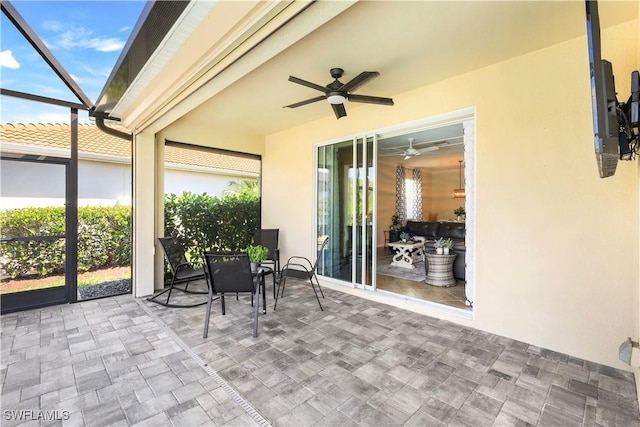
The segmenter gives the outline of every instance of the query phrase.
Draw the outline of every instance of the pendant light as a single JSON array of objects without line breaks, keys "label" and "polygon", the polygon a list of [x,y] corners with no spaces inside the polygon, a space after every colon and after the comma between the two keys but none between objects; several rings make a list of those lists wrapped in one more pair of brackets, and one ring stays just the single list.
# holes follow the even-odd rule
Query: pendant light
[{"label": "pendant light", "polygon": [[462,160],[459,160],[459,188],[453,190],[453,198],[465,198],[466,194],[465,190],[462,185]]}]

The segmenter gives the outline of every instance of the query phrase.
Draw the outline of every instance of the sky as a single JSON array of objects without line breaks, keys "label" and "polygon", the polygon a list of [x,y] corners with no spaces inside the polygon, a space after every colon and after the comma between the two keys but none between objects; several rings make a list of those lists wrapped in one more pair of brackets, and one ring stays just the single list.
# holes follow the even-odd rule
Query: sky
[{"label": "sky", "polygon": [[[95,103],[107,80],[145,5],[145,1],[91,1],[43,1],[15,0],[10,3],[45,44],[65,70],[71,75],[90,100]],[[2,12],[0,24],[0,87],[7,89],[79,103],[81,103]],[[52,106],[42,103],[22,100],[14,97],[0,96],[0,123],[69,123],[70,115],[69,108]],[[90,123],[88,113],[80,111],[79,118],[80,123]]]}]

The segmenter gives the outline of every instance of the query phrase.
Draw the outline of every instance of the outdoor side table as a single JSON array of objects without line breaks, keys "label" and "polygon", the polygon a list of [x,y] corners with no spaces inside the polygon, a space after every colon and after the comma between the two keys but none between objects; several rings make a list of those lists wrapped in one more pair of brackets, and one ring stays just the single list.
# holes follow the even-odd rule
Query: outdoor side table
[{"label": "outdoor side table", "polygon": [[455,278],[453,274],[453,264],[457,255],[456,253],[444,254],[437,254],[433,252],[425,252],[424,255],[428,264],[428,269],[425,281],[426,283],[434,286],[447,287],[455,286],[456,284]]}]

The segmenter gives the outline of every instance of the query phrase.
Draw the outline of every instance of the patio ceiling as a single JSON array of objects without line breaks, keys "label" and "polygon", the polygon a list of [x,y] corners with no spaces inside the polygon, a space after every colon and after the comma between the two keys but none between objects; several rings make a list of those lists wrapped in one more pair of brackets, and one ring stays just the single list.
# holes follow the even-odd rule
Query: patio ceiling
[{"label": "patio ceiling", "polygon": [[[319,2],[298,6],[299,10],[261,42],[256,43],[235,61],[219,71],[206,75],[218,65],[197,51],[189,61],[200,69],[176,74],[176,65],[169,61],[178,57],[179,53],[159,50],[154,55],[167,55],[167,64],[146,87],[136,87],[136,103],[149,107],[142,109],[125,106],[135,104],[124,96],[113,110],[127,127],[164,126],[188,114],[189,123],[258,135],[266,135],[334,114],[326,102],[318,102],[295,109],[281,108],[285,105],[319,95],[317,91],[286,81],[290,75],[323,85],[331,81],[328,69],[339,66],[345,70],[344,83],[363,71],[379,71],[381,75],[355,93],[389,97],[577,37],[584,37],[586,33],[584,1],[554,2],[526,1],[493,2],[383,1],[359,1],[352,5],[342,2]],[[634,2],[602,2],[600,6],[601,26],[612,26],[638,17],[638,5]],[[229,2],[222,2],[226,7],[213,7],[204,23],[221,22],[229,12]],[[348,115],[366,112],[369,108],[394,108],[346,102]],[[195,44],[203,44],[202,27],[192,31],[194,36],[184,42],[185,51]],[[241,18],[240,24],[255,31],[256,12],[255,8]],[[301,35],[293,43],[282,40],[284,33]],[[209,41],[211,45],[232,34],[232,30]],[[273,17],[262,9],[262,25]],[[522,91],[531,90],[523,80]],[[587,55],[585,36],[585,67]],[[234,37],[239,37],[236,25]],[[343,3],[339,10],[335,3]],[[200,80],[193,78],[199,72]],[[154,84],[155,91],[148,90]]]}]

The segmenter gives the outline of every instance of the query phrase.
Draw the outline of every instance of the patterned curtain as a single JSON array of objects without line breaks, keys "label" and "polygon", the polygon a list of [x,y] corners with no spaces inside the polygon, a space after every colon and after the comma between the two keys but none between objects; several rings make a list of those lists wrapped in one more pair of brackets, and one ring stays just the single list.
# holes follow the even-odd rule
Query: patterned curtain
[{"label": "patterned curtain", "polygon": [[405,184],[405,177],[406,175],[404,166],[397,166],[396,171],[396,213],[400,220],[401,225],[405,225],[407,219],[406,216],[406,207]]},{"label": "patterned curtain", "polygon": [[411,217],[419,221],[423,220],[422,219],[422,189],[421,170],[416,168],[412,172],[414,196],[415,203],[413,205],[414,210],[412,213]]}]

